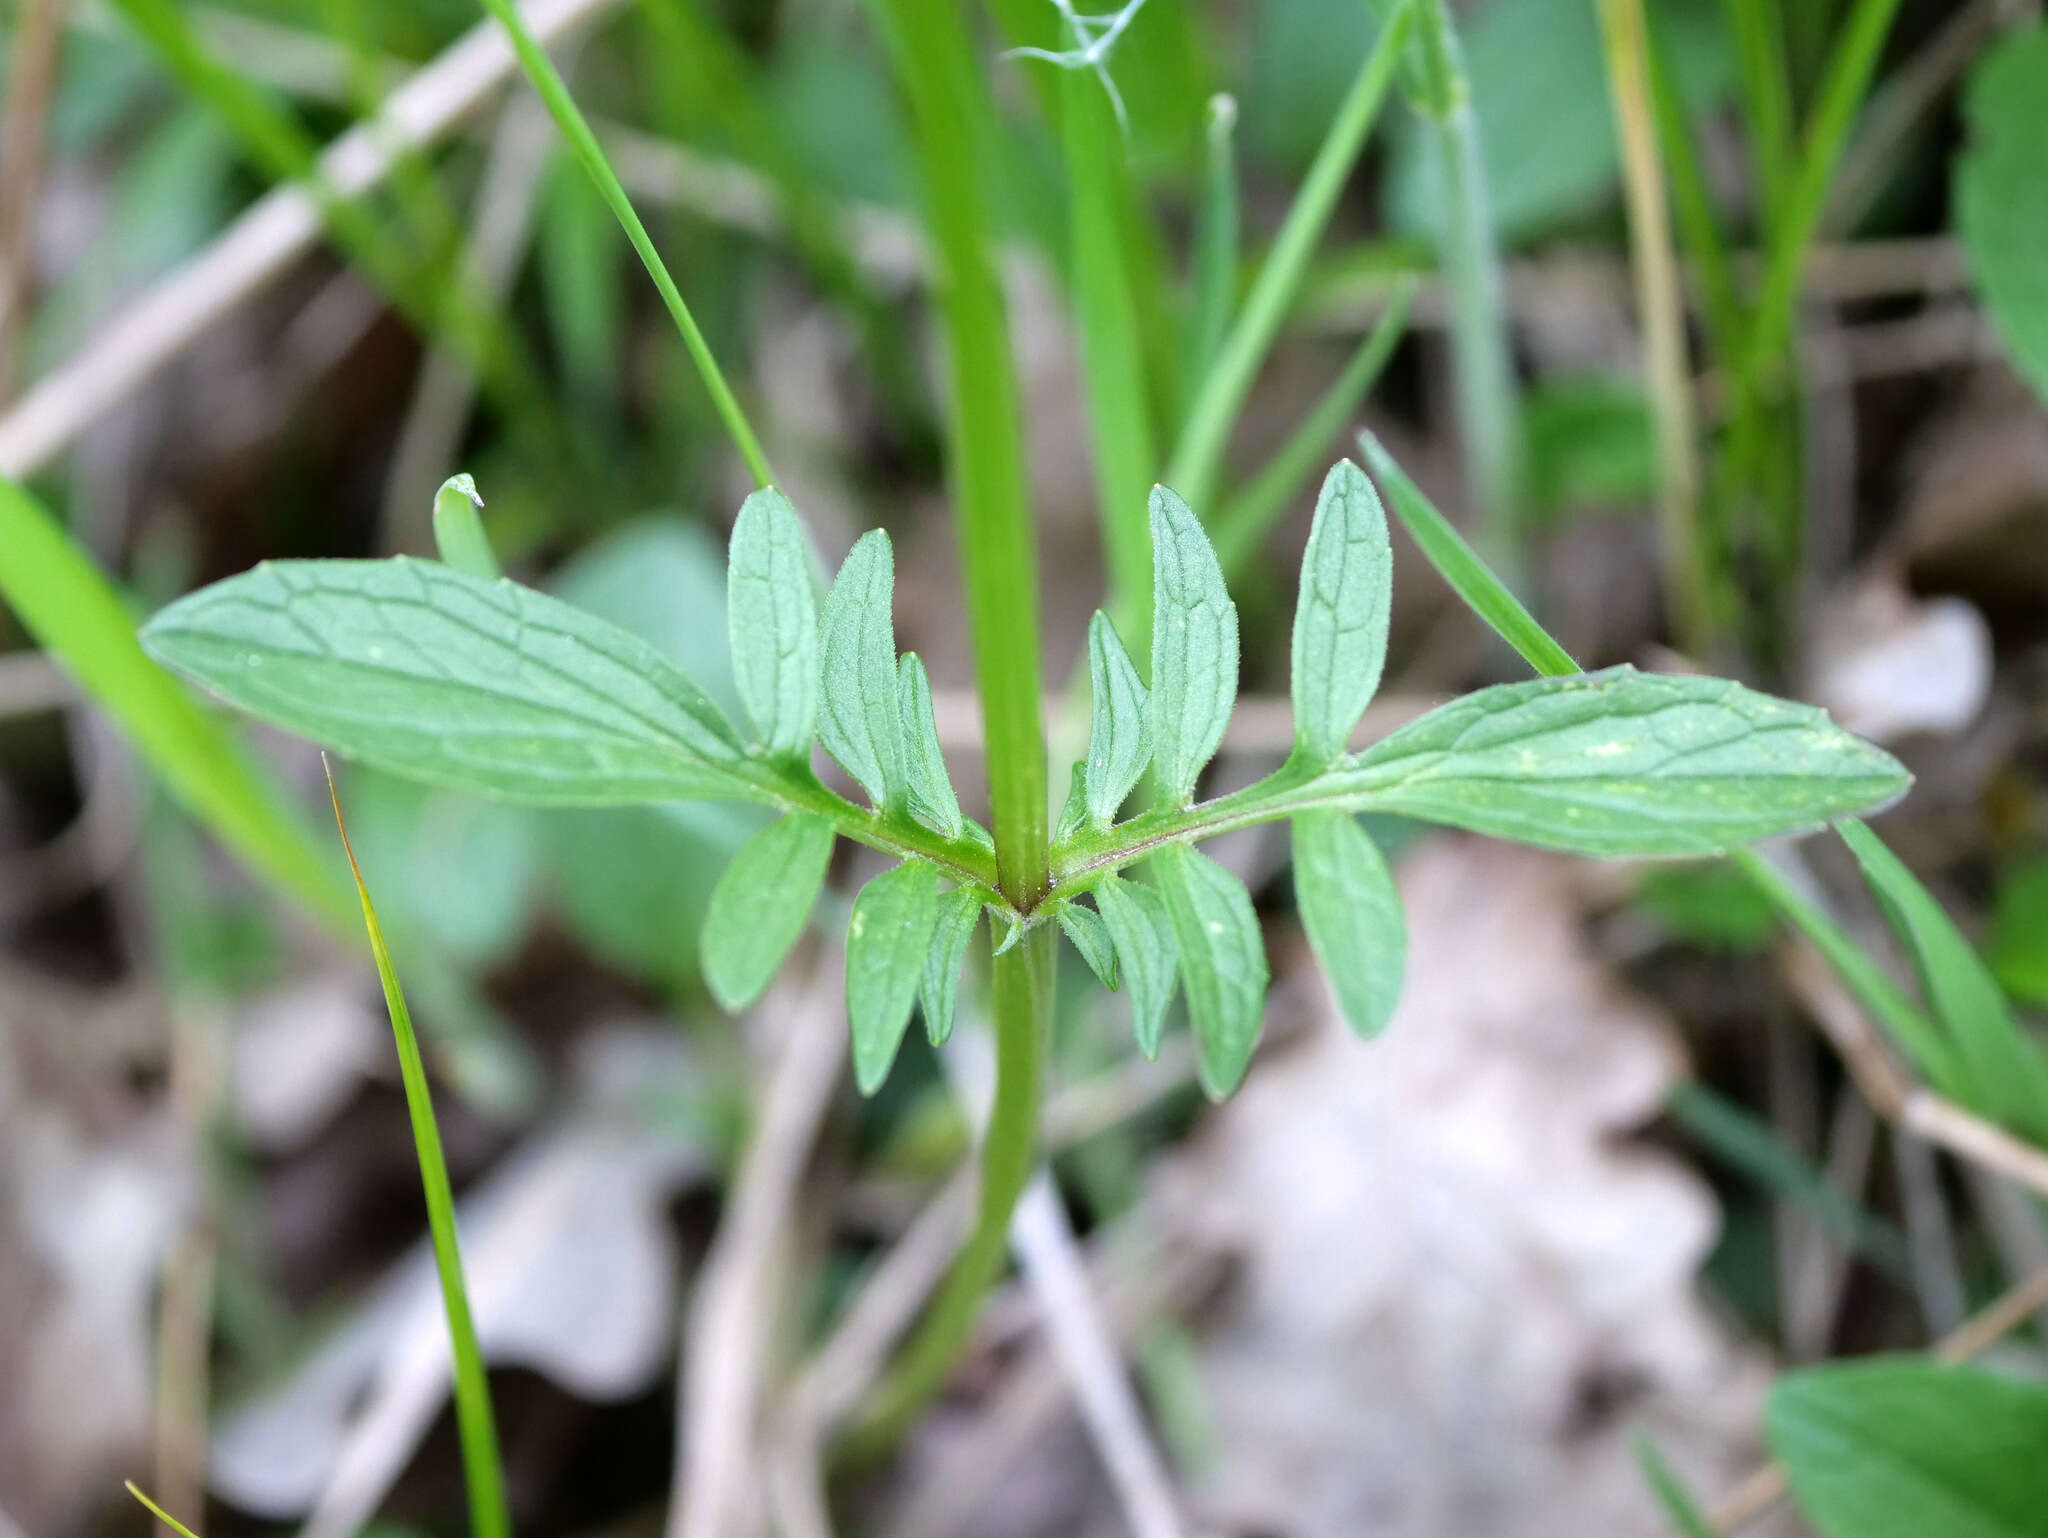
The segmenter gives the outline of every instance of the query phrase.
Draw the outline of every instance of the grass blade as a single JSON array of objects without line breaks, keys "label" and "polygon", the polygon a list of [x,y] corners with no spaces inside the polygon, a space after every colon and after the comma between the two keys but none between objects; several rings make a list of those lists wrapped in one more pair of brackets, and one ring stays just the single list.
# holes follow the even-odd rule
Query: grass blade
[{"label": "grass blade", "polygon": [[124,1481],[125,1488],[132,1497],[143,1506],[159,1521],[171,1529],[182,1538],[197,1538],[197,1534],[169,1514],[132,1481]]},{"label": "grass blade", "polygon": [[382,930],[353,853],[331,771],[323,755],[331,799],[393,1028],[414,1141],[418,1156],[435,1259],[450,1337],[458,1425],[474,1538],[510,1538],[510,1522],[486,1373],[467,1298],[456,1227],[455,1205],[418,1040]]},{"label": "grass blade", "polygon": [[1681,1538],[1718,1538],[1717,1531],[1706,1518],[1663,1457],[1655,1442],[1645,1433],[1637,1431],[1630,1436],[1631,1447],[1640,1468],[1670,1523]]},{"label": "grass blade", "polygon": [[1392,9],[1321,144],[1212,369],[1205,377],[1182,430],[1165,479],[1198,510],[1209,505],[1231,428],[1303,279],[1310,257],[1377,115],[1405,52],[1414,5],[1404,0]]},{"label": "grass blade", "polygon": [[1568,676],[1582,671],[1573,658],[1552,638],[1402,470],[1373,433],[1362,433],[1358,442],[1372,472],[1386,491],[1386,500],[1425,555],[1454,591],[1542,676]]},{"label": "grass blade", "polygon": [[116,721],[170,793],[249,867],[339,932],[350,921],[348,905],[309,829],[288,801],[244,755],[226,727],[140,649],[134,615],[89,559],[34,499],[10,481],[0,479],[0,592],[27,630]]},{"label": "grass blade", "polygon": [[1236,300],[1241,241],[1241,213],[1238,193],[1235,136],[1238,109],[1234,97],[1220,92],[1208,104],[1206,123],[1206,152],[1202,198],[1195,236],[1192,325],[1187,359],[1191,389],[1198,390],[1219,358]]},{"label": "grass blade", "polygon": [[1238,574],[1285,509],[1288,500],[1311,475],[1328,448],[1377,381],[1405,332],[1415,284],[1413,278],[1400,278],[1385,308],[1344,368],[1265,466],[1224,504],[1214,523],[1214,543],[1227,579]]},{"label": "grass blade", "polygon": [[548,54],[534,37],[510,0],[481,0],[486,10],[504,27],[523,71],[623,228],[673,318],[719,416],[759,486],[774,485],[772,469],[754,431],[691,312],[597,140]]}]

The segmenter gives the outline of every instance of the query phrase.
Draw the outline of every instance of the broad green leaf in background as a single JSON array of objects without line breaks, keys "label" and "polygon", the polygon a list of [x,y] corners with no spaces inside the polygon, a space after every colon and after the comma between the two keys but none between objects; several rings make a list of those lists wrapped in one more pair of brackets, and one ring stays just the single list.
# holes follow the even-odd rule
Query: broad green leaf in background
[{"label": "broad green leaf in background", "polygon": [[1583,511],[1621,511],[1647,507],[1655,492],[1657,468],[1650,406],[1638,384],[1593,376],[1553,380],[1528,392],[1523,403],[1524,454],[1531,510],[1544,516],[1564,519]]},{"label": "broad green leaf in background", "polygon": [[1889,1357],[1809,1368],[1781,1378],[1768,1399],[1767,1439],[1801,1509],[1823,1538],[2038,1538],[2048,1525],[2048,1385],[1907,1357]]},{"label": "broad green leaf in background", "polygon": [[1635,886],[1635,905],[1681,940],[1707,948],[1740,953],[1760,950],[1778,930],[1778,915],[1747,875],[1723,862],[1660,865],[1647,868]]},{"label": "broad green leaf in background", "polygon": [[[1491,0],[1460,21],[1460,32],[1489,200],[1500,241],[1513,246],[1598,210],[1615,196],[1620,163],[1596,7],[1545,0]],[[1733,54],[1714,0],[1651,0],[1652,18],[1675,66],[1680,94],[1695,109],[1712,104],[1734,80]],[[1396,131],[1385,191],[1390,224],[1413,234],[1434,228],[1440,199],[1437,168],[1414,124],[1404,122]]]},{"label": "broad green leaf in background", "polygon": [[898,685],[907,783],[912,810],[931,827],[949,837],[958,837],[965,825],[939,741],[928,674],[922,660],[914,653],[907,653],[900,659]]},{"label": "broad green leaf in background", "polygon": [[1345,459],[1330,469],[1320,492],[1303,564],[1292,641],[1292,690],[1297,754],[1319,767],[1340,756],[1379,685],[1386,653],[1392,588],[1392,553],[1383,509],[1369,481],[1356,465]]},{"label": "broad green leaf in background", "polygon": [[199,707],[184,688],[150,661],[136,639],[134,617],[88,558],[33,499],[13,483],[0,478],[0,592],[30,635],[114,718],[176,799],[253,869],[337,928],[350,920],[345,891],[293,807],[248,761],[223,725]]},{"label": "broad green leaf in background", "polygon": [[1342,812],[1319,811],[1295,817],[1292,832],[1293,871],[1298,908],[1313,950],[1329,979],[1344,1019],[1357,1034],[1370,1040],[1386,1027],[1398,1002],[1405,963],[1406,929],[1400,898],[1384,856],[1354,817]]},{"label": "broad green leaf in background", "polygon": [[813,814],[799,813],[780,818],[745,844],[714,885],[700,936],[701,968],[708,987],[722,1008],[735,1013],[750,1007],[764,993],[806,925],[829,868],[835,834],[829,822]]},{"label": "broad green leaf in background", "polygon": [[187,596],[159,612],[141,632],[148,653],[252,714],[392,773],[536,804],[599,805],[678,799],[759,799],[736,734],[709,698],[647,643],[572,606],[508,581],[484,582],[439,564],[400,557],[387,561],[275,561]]},{"label": "broad green leaf in background", "polygon": [[538,818],[550,892],[565,928],[593,954],[621,970],[672,989],[689,986],[698,976],[699,936],[717,879],[751,836],[768,822],[762,808],[677,803],[551,811]]},{"label": "broad green leaf in background", "polygon": [[1973,1103],[1987,1114],[2036,1138],[2048,1140],[2048,1053],[2022,1034],[1993,975],[1930,892],[1864,823],[1848,818],[1838,825],[1838,832],[1854,854],[1893,926],[1910,952],[1929,1008],[1955,1045],[1974,1090]]},{"label": "broad green leaf in background", "polygon": [[1151,710],[1153,754],[1165,803],[1177,806],[1190,802],[1197,778],[1219,745],[1236,696],[1239,662],[1238,618],[1209,539],[1187,503],[1170,489],[1156,485],[1149,500],[1155,583]]},{"label": "broad green leaf in background", "polygon": [[2048,179],[2042,176],[2042,103],[2048,99],[2048,25],[2037,23],[2011,33],[1975,65],[1964,98],[1970,141],[1955,165],[1956,223],[1983,301],[2015,366],[2044,401],[2048,401],[2048,271],[2041,258],[2048,245]]},{"label": "broad green leaf in background", "polygon": [[1104,921],[1095,910],[1071,902],[1058,905],[1057,916],[1060,926],[1091,970],[1106,989],[1114,991],[1118,988],[1117,950]]},{"label": "broad green leaf in background", "polygon": [[937,902],[937,917],[931,943],[925,959],[921,995],[928,1038],[933,1046],[943,1045],[951,1033],[955,1017],[959,975],[983,905],[982,895],[970,888],[958,888],[941,896]]},{"label": "broad green leaf in background", "polygon": [[728,629],[726,553],[700,525],[669,513],[637,517],[608,530],[574,554],[550,576],[544,587],[554,596],[602,618],[656,647],[732,719],[742,711],[742,698],[734,680]]},{"label": "broad green leaf in background", "polygon": [[822,632],[822,694],[818,736],[825,748],[866,791],[877,808],[893,807],[901,803],[905,788],[902,726],[893,625],[893,554],[887,534],[880,529],[863,534],[846,557],[825,604]]},{"label": "broad green leaf in background", "polygon": [[1451,702],[1379,742],[1327,778],[1365,792],[1371,808],[1582,855],[1678,856],[1719,853],[1754,840],[1818,827],[1832,817],[1869,808],[1903,794],[1911,779],[1890,755],[1835,726],[1822,711],[1751,691],[1731,681],[1693,676],[1643,674],[1625,666],[1585,675],[1539,679],[1483,689]]},{"label": "broad green leaf in background", "polygon": [[1083,788],[1089,821],[1099,830],[1107,830],[1151,760],[1152,744],[1147,691],[1107,615],[1097,610],[1089,625],[1089,671],[1092,707],[1090,735]]},{"label": "broad green leaf in background", "polygon": [[819,670],[818,620],[808,544],[799,518],[781,491],[766,487],[751,494],[743,504],[732,530],[727,577],[731,660],[738,691],[762,746],[773,756],[807,763],[818,714]]},{"label": "broad green leaf in background", "polygon": [[1152,864],[1176,940],[1189,1014],[1199,1048],[1199,1076],[1205,1093],[1218,1101],[1233,1091],[1244,1076],[1259,1035],[1269,974],[1258,920],[1243,882],[1213,860],[1185,846],[1168,846],[1153,857]]},{"label": "broad green leaf in background", "polygon": [[1098,912],[1116,947],[1123,990],[1131,1005],[1134,1036],[1147,1059],[1158,1056],[1166,1011],[1174,992],[1178,962],[1178,947],[1170,917],[1160,896],[1150,888],[1112,875],[1100,881],[1095,890]]},{"label": "broad green leaf in background", "polygon": [[2014,998],[2034,1006],[2048,1007],[2048,859],[2037,859],[2006,874],[1999,884],[1995,900],[1988,959],[1998,980]]},{"label": "broad green leaf in background", "polygon": [[872,1094],[886,1080],[920,990],[938,916],[938,871],[931,863],[913,858],[871,879],[856,897],[849,924],[846,945],[846,991],[857,1083],[863,1094]]},{"label": "broad green leaf in background", "polygon": [[540,833],[534,812],[372,771],[359,771],[348,776],[353,838],[366,879],[388,894],[384,910],[395,934],[418,929],[465,967],[485,967],[504,960],[525,933],[541,877]]}]

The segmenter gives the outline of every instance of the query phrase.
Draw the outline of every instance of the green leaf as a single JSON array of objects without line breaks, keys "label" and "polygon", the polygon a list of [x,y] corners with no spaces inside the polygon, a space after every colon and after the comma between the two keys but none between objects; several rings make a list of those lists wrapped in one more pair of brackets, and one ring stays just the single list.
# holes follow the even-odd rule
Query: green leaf
[{"label": "green leaf", "polygon": [[928,825],[949,837],[960,836],[964,822],[939,741],[928,674],[920,658],[913,652],[901,657],[898,684],[906,771],[911,809]]},{"label": "green leaf", "polygon": [[1166,1012],[1174,991],[1178,965],[1178,945],[1164,901],[1153,889],[1111,875],[1099,882],[1095,890],[1097,910],[1117,949],[1120,977],[1131,1006],[1134,1036],[1147,1059],[1158,1056]]},{"label": "green leaf", "polygon": [[905,788],[904,757],[893,624],[893,554],[887,532],[874,529],[860,538],[846,557],[825,603],[822,648],[822,707],[817,734],[830,755],[862,785],[877,808],[894,808],[901,803]]},{"label": "green leaf", "polygon": [[787,498],[773,487],[751,493],[742,506],[731,534],[727,583],[732,664],[741,699],[763,747],[773,756],[807,762],[818,713],[819,674],[817,605],[813,591],[809,548],[801,522]]},{"label": "green leaf", "polygon": [[1970,142],[1955,167],[1956,224],[1985,305],[2013,362],[2043,400],[2048,402],[2048,275],[2040,256],[2048,244],[2048,185],[2041,176],[2041,103],[2048,98],[2048,28],[2038,24],[2012,32],[1974,67],[1964,99]]},{"label": "green leaf", "polygon": [[934,931],[924,964],[921,995],[928,1038],[933,1046],[940,1046],[950,1037],[955,1017],[959,975],[983,905],[983,896],[972,888],[957,888],[939,897]]},{"label": "green leaf", "polygon": [[1292,690],[1297,754],[1320,768],[1345,753],[1350,737],[1380,684],[1386,652],[1392,588],[1392,553],[1383,509],[1369,481],[1356,465],[1345,459],[1330,470],[1321,489],[1303,562],[1292,642]]},{"label": "green leaf", "polygon": [[478,515],[484,504],[472,476],[464,472],[448,478],[437,491],[432,508],[433,532],[439,558],[453,568],[488,581],[503,574]]},{"label": "green leaf", "polygon": [[1405,962],[1406,932],[1402,904],[1384,856],[1351,814],[1321,811],[1295,817],[1292,832],[1293,868],[1297,903],[1310,943],[1330,982],[1345,1020],[1358,1035],[1370,1039],[1384,1030],[1398,1002]]},{"label": "green leaf", "polygon": [[2007,874],[1999,883],[1995,901],[1988,958],[1999,981],[2014,998],[2036,1006],[2048,1006],[2048,859],[2038,859]]},{"label": "green leaf", "polygon": [[1097,610],[1089,625],[1089,667],[1092,713],[1084,791],[1089,822],[1099,830],[1107,830],[1149,764],[1153,749],[1146,689],[1108,616]]},{"label": "green leaf", "polygon": [[2048,1499],[2048,1385],[1912,1358],[1891,1357],[1810,1368],[1780,1379],[1769,1398],[1766,1419],[1769,1446],[1786,1473],[1798,1505],[1824,1538],[2040,1538]]},{"label": "green leaf", "polygon": [[731,719],[744,714],[744,704],[734,676],[727,601],[728,552],[698,523],[670,514],[655,513],[618,524],[582,547],[549,577],[544,591],[605,620],[654,646]]},{"label": "green leaf", "polygon": [[700,936],[701,967],[710,991],[723,1009],[733,1014],[751,1007],[766,990],[807,923],[827,874],[834,843],[834,829],[823,817],[798,812],[780,819],[750,839],[730,862],[713,889]]},{"label": "green leaf", "polygon": [[1088,820],[1086,763],[1076,760],[1070,772],[1068,792],[1055,826],[1052,842],[1056,845],[1062,844],[1086,826]]},{"label": "green leaf", "polygon": [[1113,991],[1118,987],[1117,954],[1113,940],[1102,917],[1092,909],[1070,902],[1057,906],[1057,919],[1061,927],[1089,967],[1106,989]]},{"label": "green leaf", "polygon": [[1625,666],[1573,677],[1540,679],[1482,689],[1444,706],[1384,739],[1324,779],[1355,787],[1369,808],[1579,854],[1675,856],[1717,853],[1760,839],[1815,828],[1829,819],[1889,802],[1905,791],[1911,777],[1886,753],[1836,727],[1823,712],[1713,678],[1643,674]]},{"label": "green leaf", "polygon": [[1464,602],[1540,674],[1565,677],[1580,672],[1577,664],[1487,567],[1444,516],[1411,481],[1371,432],[1362,432],[1358,441],[1374,476],[1384,486],[1389,503],[1423,553]]},{"label": "green leaf", "polygon": [[141,633],[145,650],[243,710],[371,765],[410,777],[536,804],[605,805],[676,799],[762,799],[732,727],[704,694],[648,644],[568,604],[507,581],[475,579],[440,564],[399,557],[389,561],[273,561],[187,596],[159,612]]},{"label": "green leaf", "polygon": [[850,919],[846,945],[846,989],[857,1083],[863,1095],[874,1093],[886,1079],[917,999],[938,918],[938,870],[928,862],[912,858],[870,880],[857,896]]},{"label": "green leaf", "polygon": [[338,932],[353,920],[345,889],[293,803],[242,750],[224,724],[146,656],[136,637],[135,617],[91,561],[37,502],[13,483],[0,477],[0,592],[24,628],[114,719],[173,797],[253,870]]},{"label": "green leaf", "polygon": [[2038,1138],[2048,1139],[2048,1054],[2022,1034],[1993,975],[1930,892],[1868,827],[1850,818],[1837,827],[1878,896],[1893,927],[1910,950],[1926,1001],[1960,1054],[1974,1109]]},{"label": "green leaf", "polygon": [[1151,705],[1154,759],[1165,804],[1182,807],[1191,800],[1197,777],[1219,746],[1236,695],[1239,661],[1238,619],[1209,539],[1185,501],[1164,486],[1155,486],[1149,503],[1154,556],[1155,601],[1152,658],[1154,681]]},{"label": "green leaf", "polygon": [[1241,1081],[1258,1039],[1269,975],[1257,916],[1243,882],[1214,861],[1185,846],[1168,846],[1153,857],[1158,887],[1174,932],[1190,1017],[1199,1047],[1199,1076],[1205,1092],[1214,1101],[1226,1097]]}]

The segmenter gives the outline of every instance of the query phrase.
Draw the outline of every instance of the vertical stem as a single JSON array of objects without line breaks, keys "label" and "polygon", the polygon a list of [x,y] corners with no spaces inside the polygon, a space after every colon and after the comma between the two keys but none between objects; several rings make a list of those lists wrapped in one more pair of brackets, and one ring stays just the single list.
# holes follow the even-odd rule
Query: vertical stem
[{"label": "vertical stem", "polygon": [[1241,220],[1235,148],[1236,100],[1221,92],[1210,99],[1206,117],[1206,150],[1203,196],[1195,237],[1192,326],[1188,360],[1190,390],[1197,392],[1220,353],[1235,304],[1241,240]]},{"label": "vertical stem", "polygon": [[1710,628],[1710,597],[1697,521],[1699,480],[1693,411],[1686,357],[1683,311],[1650,99],[1642,0],[1599,0],[1612,94],[1622,152],[1637,304],[1643,339],[1644,369],[1654,410],[1659,466],[1658,506],[1664,591],[1674,631],[1687,648],[1698,651]]},{"label": "vertical stem", "polygon": [[1451,331],[1456,391],[1470,492],[1480,513],[1483,549],[1494,566],[1513,580],[1520,567],[1521,425],[1503,301],[1501,269],[1491,216],[1478,131],[1460,49],[1444,0],[1418,0],[1420,83],[1416,105],[1431,126],[1442,196],[1441,264],[1451,297]]},{"label": "vertical stem", "polygon": [[[1049,860],[1045,749],[1041,713],[1034,551],[1026,498],[1020,404],[1000,283],[991,258],[983,170],[992,160],[992,123],[961,10],[952,0],[872,0],[915,121],[941,309],[949,345],[949,467],[960,526],[985,737],[998,884],[1013,906],[1028,911],[1047,890]],[[1051,1018],[1053,931],[1043,926],[995,962],[994,1013],[997,1071],[991,1118],[983,1138],[979,1209],[975,1229],[929,1314],[882,1391],[880,1407],[853,1433],[856,1447],[886,1447],[944,1380],[969,1340],[981,1298],[1004,1263],[1010,1214],[1034,1164],[1042,1040]]]}]

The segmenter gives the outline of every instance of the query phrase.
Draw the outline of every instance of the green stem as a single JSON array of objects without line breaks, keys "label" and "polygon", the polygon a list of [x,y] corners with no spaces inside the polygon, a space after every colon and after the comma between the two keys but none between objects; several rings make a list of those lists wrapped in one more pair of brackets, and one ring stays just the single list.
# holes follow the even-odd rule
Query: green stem
[{"label": "green stem", "polygon": [[1441,191],[1440,263],[1449,293],[1455,391],[1470,492],[1479,510],[1483,547],[1496,568],[1513,578],[1519,568],[1522,432],[1503,300],[1501,267],[1489,207],[1479,135],[1459,47],[1445,0],[1419,0],[1418,42],[1424,86],[1415,104],[1431,128]]},{"label": "green stem", "polygon": [[995,958],[993,969],[994,1032],[997,1048],[996,1096],[982,1142],[980,1184],[975,1225],[911,1344],[903,1351],[870,1412],[849,1432],[840,1453],[851,1461],[863,1461],[894,1445],[927,1401],[942,1385],[970,1340],[981,1301],[1003,1269],[1011,1213],[1036,1163],[1035,1143],[1041,1080],[1042,1022],[1050,1013],[1056,930],[1040,924],[1013,949]]},{"label": "green stem", "polygon": [[504,27],[523,71],[622,227],[668,308],[718,413],[760,487],[775,484],[772,469],[750,423],[688,307],[597,140],[548,54],[534,37],[511,0],[481,0],[485,8]]},{"label": "green stem", "polygon": [[1746,107],[1746,124],[1760,204],[1759,227],[1775,230],[1782,218],[1790,190],[1793,164],[1793,110],[1782,18],[1775,0],[1729,0],[1728,12],[1740,68]]},{"label": "green stem", "polygon": [[1232,426],[1299,289],[1312,254],[1402,60],[1415,7],[1410,0],[1397,0],[1329,129],[1212,368],[1203,381],[1172,456],[1165,480],[1200,513],[1209,507]]},{"label": "green stem", "polygon": [[[949,345],[949,468],[959,520],[984,729],[998,888],[1015,912],[1029,913],[1049,884],[1048,826],[1034,553],[1026,495],[1019,391],[1012,362],[1004,300],[990,249],[984,168],[994,161],[992,119],[961,9],[951,0],[872,0],[915,121],[942,316]],[[887,1445],[945,1380],[970,1337],[979,1302],[1004,1262],[1009,1216],[1034,1163],[1041,1049],[1052,1011],[1052,931],[1043,928],[995,962],[994,1017],[997,1063],[991,1119],[982,1144],[980,1208],[976,1229],[856,1441],[870,1448]]]},{"label": "green stem", "polygon": [[1241,243],[1241,220],[1235,148],[1236,102],[1231,95],[1219,93],[1209,100],[1206,123],[1206,150],[1203,198],[1197,223],[1193,287],[1193,324],[1187,354],[1191,390],[1198,391],[1220,355],[1236,299]]}]

